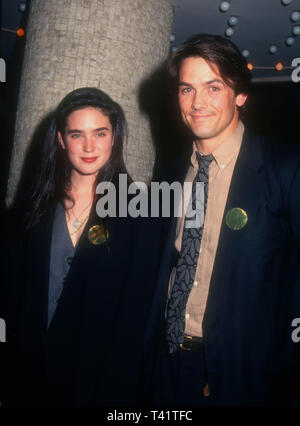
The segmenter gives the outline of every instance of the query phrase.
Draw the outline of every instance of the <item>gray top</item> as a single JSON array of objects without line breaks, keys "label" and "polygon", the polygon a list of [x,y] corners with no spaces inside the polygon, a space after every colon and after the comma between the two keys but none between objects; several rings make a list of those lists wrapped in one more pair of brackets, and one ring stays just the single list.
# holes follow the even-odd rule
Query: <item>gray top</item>
[{"label": "gray top", "polygon": [[51,245],[50,264],[49,282],[48,305],[48,328],[50,324],[56,309],[57,303],[60,297],[67,274],[68,274],[75,250],[67,227],[65,211],[62,205],[58,203],[55,213],[53,225]]}]

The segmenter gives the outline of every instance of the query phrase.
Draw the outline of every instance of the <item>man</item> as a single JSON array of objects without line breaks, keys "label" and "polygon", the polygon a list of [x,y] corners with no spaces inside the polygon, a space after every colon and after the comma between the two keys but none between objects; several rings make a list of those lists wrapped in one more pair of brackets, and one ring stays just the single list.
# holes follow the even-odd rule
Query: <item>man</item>
[{"label": "man", "polygon": [[[219,36],[200,34],[188,40],[172,54],[169,65],[169,74],[176,88],[181,118],[193,137],[193,151],[188,161],[181,160],[173,167],[169,181],[193,182],[188,209],[180,218],[171,218],[161,266],[153,312],[146,341],[146,350],[152,361],[157,354],[154,370],[150,361],[147,365],[147,371],[151,381],[154,402],[161,405],[246,405],[293,404],[298,400],[300,387],[298,345],[292,341],[292,320],[300,316],[299,248],[300,238],[300,151],[250,134],[240,119],[240,111],[245,105],[250,85],[250,74],[245,60],[233,43]],[[187,218],[201,205],[205,222],[193,228],[187,227]],[[196,190],[196,182],[201,183],[203,191]]]}]

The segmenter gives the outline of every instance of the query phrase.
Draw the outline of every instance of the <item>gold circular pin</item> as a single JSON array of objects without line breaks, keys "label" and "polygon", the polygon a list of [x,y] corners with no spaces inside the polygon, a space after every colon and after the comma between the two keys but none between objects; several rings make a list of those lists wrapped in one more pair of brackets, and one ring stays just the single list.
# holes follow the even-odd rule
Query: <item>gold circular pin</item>
[{"label": "gold circular pin", "polygon": [[226,225],[233,230],[239,230],[245,226],[248,220],[248,216],[246,212],[246,211],[241,208],[232,208],[227,212],[226,217]]},{"label": "gold circular pin", "polygon": [[95,225],[91,227],[88,232],[88,238],[91,243],[95,245],[99,245],[103,243],[108,239],[109,235],[108,231],[104,225]]}]

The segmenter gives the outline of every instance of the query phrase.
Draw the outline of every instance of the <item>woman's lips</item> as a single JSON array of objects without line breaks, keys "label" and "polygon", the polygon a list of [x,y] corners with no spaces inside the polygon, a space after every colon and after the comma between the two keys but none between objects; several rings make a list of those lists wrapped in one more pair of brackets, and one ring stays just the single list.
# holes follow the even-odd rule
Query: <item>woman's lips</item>
[{"label": "woman's lips", "polygon": [[98,157],[81,157],[82,160],[87,163],[92,163],[97,160]]}]

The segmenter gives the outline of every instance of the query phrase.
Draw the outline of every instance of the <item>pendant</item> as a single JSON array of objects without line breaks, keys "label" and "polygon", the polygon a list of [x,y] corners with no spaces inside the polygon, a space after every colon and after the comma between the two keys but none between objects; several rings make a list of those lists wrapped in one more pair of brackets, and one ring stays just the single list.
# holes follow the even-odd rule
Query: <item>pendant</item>
[{"label": "pendant", "polygon": [[78,228],[79,224],[78,220],[76,218],[75,220],[72,224],[72,225],[74,228]]}]

